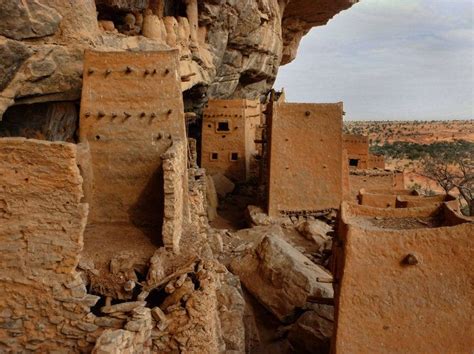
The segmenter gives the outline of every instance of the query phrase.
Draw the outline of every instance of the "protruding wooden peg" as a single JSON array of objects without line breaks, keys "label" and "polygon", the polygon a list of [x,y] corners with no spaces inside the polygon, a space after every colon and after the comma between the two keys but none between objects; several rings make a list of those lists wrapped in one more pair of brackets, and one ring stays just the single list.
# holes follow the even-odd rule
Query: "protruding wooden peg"
[{"label": "protruding wooden peg", "polygon": [[332,278],[317,277],[316,280],[317,282],[324,283],[338,283]]},{"label": "protruding wooden peg", "polygon": [[125,118],[127,119],[131,117],[131,114],[127,112],[124,112]]},{"label": "protruding wooden peg", "polygon": [[144,113],[143,111],[140,115],[140,117],[145,117],[146,115],[145,111]]},{"label": "protruding wooden peg", "polygon": [[168,75],[170,72],[171,71],[167,68],[166,70],[165,68],[164,75],[164,76]]},{"label": "protruding wooden peg", "polygon": [[98,113],[98,117],[101,118],[105,116],[105,113],[103,111],[99,111]]},{"label": "protruding wooden peg", "polygon": [[153,118],[157,117],[156,116],[156,113],[152,112],[154,113],[151,113],[150,117]]},{"label": "protruding wooden peg", "polygon": [[112,115],[111,113],[112,119],[117,117],[117,114],[116,113],[112,113]]},{"label": "protruding wooden peg", "polygon": [[144,72],[145,77],[146,76],[150,74],[150,72],[147,68]]},{"label": "protruding wooden peg", "polygon": [[185,75],[181,76],[181,81],[186,82],[191,80],[191,77],[196,75],[196,73],[192,73]]},{"label": "protruding wooden peg", "polygon": [[167,112],[168,115],[171,115],[173,112],[172,108],[171,110],[170,108]]},{"label": "protruding wooden peg", "polygon": [[83,115],[87,118],[91,116],[91,113],[89,112],[87,112]]},{"label": "protruding wooden peg", "polygon": [[89,68],[88,70],[88,74],[91,75],[94,73],[94,69],[93,68]]},{"label": "protruding wooden peg", "polygon": [[106,69],[105,74],[105,76],[107,76],[111,74],[112,72],[112,70],[110,69]]},{"label": "protruding wooden peg", "polygon": [[128,66],[127,66],[125,70],[126,75],[127,74],[129,74],[133,71],[132,67]]},{"label": "protruding wooden peg", "polygon": [[407,265],[411,265],[409,266],[416,265],[419,263],[419,262],[417,258],[414,254],[407,254],[402,261],[402,264]]},{"label": "protruding wooden peg", "polygon": [[152,74],[153,75],[155,75],[157,73],[157,69],[153,69]]}]

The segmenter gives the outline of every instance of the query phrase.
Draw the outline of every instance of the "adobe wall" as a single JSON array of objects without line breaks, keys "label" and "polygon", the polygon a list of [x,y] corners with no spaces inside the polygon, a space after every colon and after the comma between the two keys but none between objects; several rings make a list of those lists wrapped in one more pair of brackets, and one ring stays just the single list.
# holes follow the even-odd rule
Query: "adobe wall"
[{"label": "adobe wall", "polygon": [[[408,190],[382,189],[361,189],[357,198],[359,203],[359,204],[373,207],[382,208],[389,208],[404,207],[396,200],[399,198],[409,197],[413,192]],[[418,206],[428,206],[433,205],[432,203],[429,203]],[[422,198],[419,196],[412,195],[411,197],[418,198]]]},{"label": "adobe wall", "polygon": [[338,208],[342,198],[342,104],[312,104],[278,103],[273,105],[273,112],[270,122],[270,153],[268,210],[269,216],[277,216],[283,213],[301,213],[310,212],[331,208]]},{"label": "adobe wall", "polygon": [[[211,175],[217,173],[222,173],[235,181],[245,181],[251,176],[251,167],[252,155],[257,152],[255,141],[257,128],[260,123],[261,117],[261,108],[260,104],[257,100],[236,99],[232,100],[209,100],[203,114],[202,134],[201,165]],[[229,131],[219,131],[219,122],[227,123],[229,126]],[[238,160],[231,160],[231,153],[238,153]]]},{"label": "adobe wall", "polygon": [[449,226],[453,226],[465,223],[474,223],[474,216],[466,216],[461,213],[460,208],[459,202],[455,199],[456,200],[451,200],[443,203],[442,217],[445,225]]},{"label": "adobe wall", "polygon": [[366,136],[354,134],[343,134],[343,146],[347,151],[348,159],[355,159],[359,161],[357,166],[351,166],[351,168],[364,169],[368,169],[369,153],[369,144],[368,137]]},{"label": "adobe wall", "polygon": [[349,179],[351,200],[353,201],[357,200],[357,196],[361,189],[374,190],[374,189],[391,190],[394,185],[394,177],[393,172],[387,171],[354,170],[351,170],[349,174]]},{"label": "adobe wall", "polygon": [[0,352],[49,352],[59,349],[72,352],[90,349],[98,335],[98,326],[94,324],[95,317],[88,311],[97,301],[99,297],[87,294],[81,276],[76,270],[83,245],[83,236],[88,210],[88,205],[82,202],[82,179],[76,163],[76,146],[72,144],[15,138],[1,138],[0,143],[0,320]]},{"label": "adobe wall", "polygon": [[253,177],[257,177],[259,172],[259,167],[257,162],[255,156],[260,154],[259,147],[255,142],[255,140],[261,139],[261,128],[260,128],[262,117],[262,110],[260,102],[257,100],[247,100],[247,104],[245,124],[245,146],[246,154],[245,152],[246,170],[246,179]]},{"label": "adobe wall", "polygon": [[469,353],[474,345],[472,334],[472,292],[471,285],[474,273],[470,264],[472,256],[470,249],[474,232],[474,224],[468,223],[433,228],[393,229],[369,226],[363,215],[373,213],[389,218],[418,217],[433,215],[433,208],[394,209],[390,210],[351,205],[344,203],[342,209],[342,249],[337,249],[336,294],[336,333],[333,339],[333,352],[338,353],[353,352],[358,353],[377,352],[442,353]]},{"label": "adobe wall", "polygon": [[[185,139],[184,113],[178,68],[178,51],[142,52],[103,52],[85,51],[84,76],[80,118],[80,142],[89,145],[91,166],[87,184],[92,186],[91,194],[86,196],[90,206],[89,223],[127,223],[161,229],[164,212],[163,207],[164,202],[163,177],[161,155],[165,153],[175,139]],[[181,181],[184,188],[188,180],[182,176]]]},{"label": "adobe wall", "polygon": [[419,207],[431,205],[439,205],[444,202],[449,201],[455,201],[456,197],[450,195],[440,194],[441,195],[429,196],[419,196],[401,195],[397,195],[395,207],[400,208],[404,208]]},{"label": "adobe wall", "polygon": [[350,200],[351,198],[351,191],[349,174],[350,172],[348,159],[347,154],[347,150],[343,148],[342,159],[342,163],[343,165],[342,170],[343,176],[342,180],[343,194],[343,200]]},{"label": "adobe wall", "polygon": [[394,171],[394,189],[401,190],[405,189],[405,175],[404,171]]},{"label": "adobe wall", "polygon": [[385,169],[385,164],[384,155],[377,155],[369,153],[368,155],[368,159],[367,168],[370,169],[374,169],[376,168],[381,169]]}]

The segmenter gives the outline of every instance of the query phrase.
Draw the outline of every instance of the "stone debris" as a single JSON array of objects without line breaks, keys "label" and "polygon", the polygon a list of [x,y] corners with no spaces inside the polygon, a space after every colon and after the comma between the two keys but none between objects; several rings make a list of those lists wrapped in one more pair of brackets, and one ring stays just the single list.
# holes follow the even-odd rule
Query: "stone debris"
[{"label": "stone debris", "polygon": [[129,312],[133,310],[138,307],[143,307],[147,304],[146,303],[145,301],[136,301],[132,302],[128,302],[107,306],[105,306],[101,308],[101,312],[108,314],[119,312]]},{"label": "stone debris", "polygon": [[333,298],[333,290],[331,284],[317,282],[317,277],[332,278],[331,274],[321,267],[313,263],[284,240],[267,234],[263,239],[252,254],[247,254],[240,258],[234,259],[231,264],[231,270],[237,275],[248,290],[270,311],[282,322],[291,321],[296,315],[297,308],[303,308],[307,302],[308,296],[315,296],[325,298]]},{"label": "stone debris", "polygon": [[257,206],[249,205],[247,207],[245,215],[246,215],[247,221],[250,226],[260,226],[277,225],[288,226],[293,225],[293,221],[289,217],[285,216],[277,217],[271,217],[266,213],[265,213],[263,209]]},{"label": "stone debris", "polygon": [[314,240],[316,243],[320,243],[322,238],[322,242],[323,241],[327,240],[327,234],[332,231],[332,228],[326,223],[319,220],[309,220],[305,221],[298,225],[297,230],[305,237],[310,240]]},{"label": "stone debris", "polygon": [[168,320],[165,314],[161,309],[159,306],[155,307],[151,310],[151,313],[156,323],[157,328],[161,331],[164,331],[168,325]]},{"label": "stone debris", "polygon": [[303,313],[294,324],[289,327],[288,335],[288,339],[297,353],[328,353],[330,349],[330,345],[334,324],[334,307],[326,305],[311,305],[311,309]]}]

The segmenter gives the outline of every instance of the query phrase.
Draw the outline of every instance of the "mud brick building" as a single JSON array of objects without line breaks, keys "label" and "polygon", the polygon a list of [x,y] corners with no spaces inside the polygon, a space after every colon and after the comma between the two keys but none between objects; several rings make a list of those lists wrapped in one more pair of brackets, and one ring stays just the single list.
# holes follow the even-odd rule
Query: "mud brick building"
[{"label": "mud brick building", "polygon": [[222,173],[236,182],[242,182],[257,174],[258,168],[255,162],[255,158],[258,152],[256,142],[258,129],[261,122],[261,106],[258,100],[236,99],[234,100],[209,100],[203,114],[202,131],[201,165],[209,174]]},{"label": "mud brick building", "polygon": [[374,168],[385,169],[385,163],[383,155],[377,155],[369,153],[369,140],[367,136],[352,134],[343,134],[343,147],[347,152],[347,156],[350,168],[353,169],[376,169]]},{"label": "mud brick building", "polygon": [[[86,200],[91,207],[85,237],[91,232],[99,232],[95,224],[110,227],[126,224],[137,227],[151,234],[158,242],[163,237],[166,246],[173,247],[173,238],[167,234],[174,234],[175,249],[179,240],[178,232],[169,226],[162,228],[167,219],[182,219],[185,208],[183,194],[187,188],[186,161],[186,147],[176,147],[185,143],[186,139],[183,104],[178,71],[178,51],[144,52],[102,52],[86,51],[84,63],[84,78],[80,117],[80,143],[86,146],[81,165],[85,183]],[[174,155],[179,161],[174,169],[162,169],[162,155],[171,147],[175,151]],[[175,188],[170,187],[166,173],[172,170],[181,171],[175,175]],[[166,185],[172,190],[165,191]],[[180,191],[172,192],[179,187]]]},{"label": "mud brick building", "polygon": [[385,162],[384,155],[380,155],[374,154],[369,153],[368,160],[368,168],[371,169],[384,169],[385,167]]},{"label": "mud brick building", "polygon": [[311,213],[320,210],[331,208],[338,208],[342,198],[343,183],[342,142],[342,122],[343,108],[342,103],[328,104],[305,104],[280,102],[273,104],[271,116],[267,117],[270,132],[269,139],[269,170],[268,193],[268,212],[270,216],[285,214]]},{"label": "mud brick building", "polygon": [[343,134],[343,147],[347,152],[347,157],[349,160],[349,167],[355,169],[368,169],[369,149],[368,136],[349,134]]}]

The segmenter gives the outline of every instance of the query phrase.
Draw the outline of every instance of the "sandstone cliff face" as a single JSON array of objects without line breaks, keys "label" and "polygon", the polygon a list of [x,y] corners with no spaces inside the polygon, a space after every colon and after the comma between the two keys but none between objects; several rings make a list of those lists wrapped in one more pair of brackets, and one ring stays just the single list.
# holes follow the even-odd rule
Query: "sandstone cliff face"
[{"label": "sandstone cliff face", "polygon": [[174,47],[179,49],[181,54],[180,67],[182,78],[182,90],[199,98],[206,94],[209,98],[256,97],[272,88],[279,66],[294,60],[300,39],[311,27],[324,24],[338,12],[351,6],[356,0],[256,0],[244,1],[226,0],[85,0],[79,1],[47,0],[4,0],[0,6],[0,117],[10,105],[35,102],[75,100],[80,99],[83,52],[88,48],[107,51],[149,51]]}]

